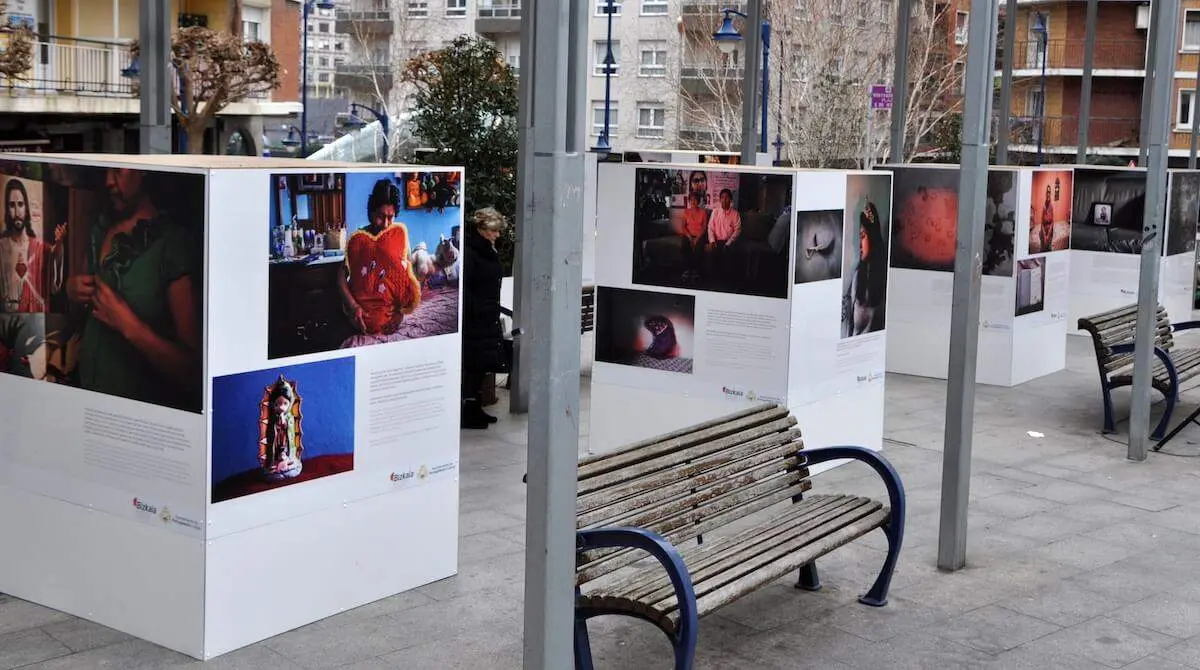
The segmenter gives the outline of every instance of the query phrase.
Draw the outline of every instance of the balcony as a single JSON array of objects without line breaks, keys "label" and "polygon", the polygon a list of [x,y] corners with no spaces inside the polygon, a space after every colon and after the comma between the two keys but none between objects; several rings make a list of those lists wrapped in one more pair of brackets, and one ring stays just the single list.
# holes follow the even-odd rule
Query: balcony
[{"label": "balcony", "polygon": [[[1044,53],[1039,40],[1016,41],[1013,56],[1013,70],[1035,70],[1040,72],[1044,59],[1048,70],[1078,70],[1081,75],[1084,64],[1085,41],[1081,40],[1058,40],[1050,39]],[[1141,76],[1145,66],[1146,42],[1136,40],[1116,41],[1112,40],[1097,40],[1095,44],[1094,69],[1123,71],[1128,76]]]},{"label": "balcony", "polygon": [[121,75],[121,70],[129,65],[131,58],[129,44],[48,36],[34,42],[34,65],[23,80],[9,79],[3,83],[12,90],[39,95],[63,95],[126,98],[135,98],[133,80]]},{"label": "balcony", "polygon": [[720,18],[722,15],[722,10],[728,8],[732,8],[745,13],[745,2],[722,2],[719,0],[682,0],[681,12],[684,17],[693,16],[715,17]]},{"label": "balcony", "polygon": [[687,92],[696,95],[710,95],[715,96],[730,91],[736,90],[741,84],[744,69],[737,67],[714,66],[716,67],[685,67],[680,69],[681,85]]},{"label": "balcony", "polygon": [[337,10],[335,16],[335,31],[339,33],[358,36],[384,36],[391,35],[394,29],[394,23],[389,9],[385,6],[374,9],[360,10]]},{"label": "balcony", "polygon": [[393,73],[390,65],[381,63],[363,65],[355,64],[351,65],[347,64],[338,65],[335,72],[335,88],[345,88],[357,91],[368,91],[373,93],[377,90],[381,92],[389,91],[393,84]]},{"label": "balcony", "polygon": [[[1038,117],[1012,117],[1010,121],[1009,140],[1012,145],[1036,146],[1041,132],[1044,147],[1050,149],[1057,147],[1069,147],[1073,153],[1078,144],[1079,122],[1078,117],[1045,117],[1044,124],[1039,124]],[[1139,140],[1140,120],[1136,118],[1117,118],[1091,117],[1088,127],[1088,147],[1113,149],[1133,147],[1137,147]]]},{"label": "balcony", "polygon": [[479,0],[477,6],[475,28],[476,32],[483,34],[519,33],[520,29],[522,12],[522,5],[521,0]]}]

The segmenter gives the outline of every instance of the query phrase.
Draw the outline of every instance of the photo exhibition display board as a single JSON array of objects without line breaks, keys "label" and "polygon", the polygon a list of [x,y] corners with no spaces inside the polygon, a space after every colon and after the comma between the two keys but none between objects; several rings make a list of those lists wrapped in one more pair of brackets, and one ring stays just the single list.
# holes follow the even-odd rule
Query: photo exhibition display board
[{"label": "photo exhibition display board", "polygon": [[728,413],[749,403],[779,402],[793,409],[808,445],[857,444],[878,450],[882,443],[888,231],[891,215],[891,187],[889,174],[670,164],[600,163],[598,178],[595,349],[591,394],[590,449],[597,454]]},{"label": "photo exhibition display board", "polygon": [[85,618],[204,660],[366,603],[452,575],[456,570],[459,426],[461,169],[347,165],[253,158],[18,154],[0,157],[6,212],[0,248],[0,419],[0,533],[5,539],[0,591]]},{"label": "photo exhibition display board", "polygon": [[[1070,332],[1082,335],[1075,327],[1080,319],[1137,302],[1146,190],[1146,171],[1141,168],[1074,167],[1074,192],[1070,246],[1072,253],[1071,269]],[[1197,220],[1200,216],[1200,171],[1170,170],[1168,177],[1167,212],[1160,265],[1159,301],[1174,319],[1186,320],[1192,311]]]},{"label": "photo exhibition display board", "polygon": [[[983,243],[979,344],[975,381],[986,384],[1012,386],[1065,368],[1070,228],[1071,172],[994,167],[989,169]],[[947,376],[959,196],[959,168],[948,165],[883,166],[894,174],[895,216],[892,238],[887,371],[943,379]],[[1046,185],[1049,200],[1031,204],[1031,189],[1040,194]]]}]

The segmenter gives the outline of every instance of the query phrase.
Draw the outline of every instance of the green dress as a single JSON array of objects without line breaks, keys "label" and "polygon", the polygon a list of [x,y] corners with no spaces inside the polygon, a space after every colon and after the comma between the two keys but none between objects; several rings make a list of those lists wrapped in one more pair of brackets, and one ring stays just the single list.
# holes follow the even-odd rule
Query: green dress
[{"label": "green dress", "polygon": [[[198,296],[202,293],[202,247],[184,227],[171,222],[169,216],[161,212],[153,219],[139,221],[131,232],[114,235],[108,257],[100,257],[107,230],[111,224],[107,217],[101,217],[92,229],[88,257],[88,272],[97,276],[126,301],[135,315],[162,338],[179,341],[168,302],[167,289],[172,282],[186,276],[192,277]],[[137,348],[116,331],[94,317],[89,310],[82,334],[79,358],[79,386],[84,389],[193,412],[201,411],[202,385],[199,378],[194,388],[180,388],[178,384],[156,370]]]}]

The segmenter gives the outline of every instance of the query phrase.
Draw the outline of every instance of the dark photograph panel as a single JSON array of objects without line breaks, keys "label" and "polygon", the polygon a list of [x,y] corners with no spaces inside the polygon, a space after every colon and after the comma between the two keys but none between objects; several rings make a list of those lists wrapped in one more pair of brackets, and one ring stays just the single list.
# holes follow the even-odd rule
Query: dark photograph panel
[{"label": "dark photograph panel", "polygon": [[596,302],[596,361],[685,374],[692,374],[695,343],[695,300],[694,296],[605,287],[598,287]]},{"label": "dark photograph panel", "polygon": [[691,169],[639,169],[636,174],[632,282],[636,284],[786,299],[792,273],[789,257],[792,222],[791,201],[793,182],[791,175],[742,173],[699,168]]},{"label": "dark photograph panel", "polygon": [[1196,245],[1197,223],[1200,218],[1200,172],[1187,172],[1177,171],[1170,174],[1170,204],[1166,244],[1166,255],[1173,255],[1194,252]]},{"label": "dark photograph panel", "polygon": [[797,215],[796,254],[794,283],[798,284],[841,278],[844,210],[801,211]]},{"label": "dark photograph panel", "polygon": [[1070,244],[1071,249],[1102,252],[1141,254],[1146,188],[1146,173],[1132,170],[1110,170],[1076,169],[1074,173],[1071,237]]}]

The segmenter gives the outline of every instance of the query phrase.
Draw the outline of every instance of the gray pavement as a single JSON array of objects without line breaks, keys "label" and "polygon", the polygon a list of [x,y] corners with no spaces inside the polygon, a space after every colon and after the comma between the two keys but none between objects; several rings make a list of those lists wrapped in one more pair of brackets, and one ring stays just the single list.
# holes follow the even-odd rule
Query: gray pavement
[{"label": "gray pavement", "polygon": [[[1068,370],[1012,389],[979,386],[967,569],[949,575],[935,569],[945,383],[889,374],[885,452],[902,474],[909,496],[907,536],[888,607],[872,610],[854,600],[871,582],[885,556],[881,533],[836,551],[820,563],[823,591],[798,592],[789,581],[779,582],[701,621],[698,668],[1073,668],[1200,669],[1200,499],[1200,426],[1187,430],[1163,453],[1137,465],[1124,460],[1123,436],[1100,436],[1099,392],[1089,343],[1072,337]],[[507,418],[489,431],[463,433],[460,575],[301,628],[204,664],[85,621],[0,595],[0,668],[141,670],[196,667],[255,670],[339,668],[356,670],[520,667],[524,516],[524,424]],[[671,668],[669,644],[646,623],[618,618],[594,620],[592,645],[598,668]],[[816,477],[814,489],[884,495],[883,488],[864,466],[850,465]],[[1127,416],[1128,392],[1119,395],[1118,416]],[[1189,412],[1200,398],[1192,391],[1179,412]]]}]

